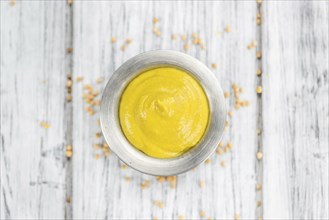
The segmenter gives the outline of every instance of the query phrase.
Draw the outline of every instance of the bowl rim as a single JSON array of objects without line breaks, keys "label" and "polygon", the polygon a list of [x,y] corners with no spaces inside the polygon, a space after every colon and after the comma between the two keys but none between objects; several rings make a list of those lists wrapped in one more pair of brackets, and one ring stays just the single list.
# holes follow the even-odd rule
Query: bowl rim
[{"label": "bowl rim", "polygon": [[[223,135],[227,113],[226,105],[223,91],[218,81],[211,70],[198,60],[191,56],[184,53],[172,50],[153,50],[136,55],[125,62],[115,71],[108,81],[102,95],[100,115],[100,119],[101,129],[105,140],[115,154],[125,163],[136,170],[149,175],[166,176],[178,175],[191,169],[203,162],[214,152]],[[148,156],[130,144],[122,131],[119,120],[119,105],[122,93],[128,84],[139,74],[147,70],[163,66],[176,67],[184,70],[195,78],[199,83],[207,96],[209,108],[209,117],[208,126],[202,138],[197,145],[185,153],[175,158],[163,159]]]}]

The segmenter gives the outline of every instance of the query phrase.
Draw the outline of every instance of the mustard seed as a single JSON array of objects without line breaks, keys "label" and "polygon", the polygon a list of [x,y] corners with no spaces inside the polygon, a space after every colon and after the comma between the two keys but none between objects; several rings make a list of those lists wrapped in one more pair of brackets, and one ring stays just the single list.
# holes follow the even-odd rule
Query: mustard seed
[{"label": "mustard seed", "polygon": [[257,69],[256,73],[258,77],[259,76],[262,74],[262,70],[261,69]]},{"label": "mustard seed", "polygon": [[263,54],[259,51],[256,52],[256,57],[257,59],[261,59],[262,55]]},{"label": "mustard seed", "polygon": [[258,160],[260,160],[264,157],[263,156],[262,152],[257,152],[256,156]]},{"label": "mustard seed", "polygon": [[259,94],[263,93],[262,92],[262,87],[261,86],[257,86],[256,88],[256,92]]}]

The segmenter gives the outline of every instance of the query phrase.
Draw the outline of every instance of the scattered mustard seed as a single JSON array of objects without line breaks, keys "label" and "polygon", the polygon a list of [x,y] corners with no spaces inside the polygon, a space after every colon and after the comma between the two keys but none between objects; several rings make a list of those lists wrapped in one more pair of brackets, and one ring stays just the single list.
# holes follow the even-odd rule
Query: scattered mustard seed
[{"label": "scattered mustard seed", "polygon": [[178,218],[178,220],[184,220],[184,216],[183,215],[179,215]]},{"label": "scattered mustard seed", "polygon": [[153,27],[153,32],[156,36],[160,36],[161,34],[161,33],[157,27]]},{"label": "scattered mustard seed", "polygon": [[115,43],[116,41],[116,37],[112,37],[111,39],[111,43]]},{"label": "scattered mustard seed", "polygon": [[228,93],[230,92],[224,92],[224,97],[227,98],[228,98],[230,94]]},{"label": "scattered mustard seed", "polygon": [[12,7],[16,5],[16,0],[10,0],[9,5]]},{"label": "scattered mustard seed", "polygon": [[72,80],[68,79],[66,83],[66,85],[68,88],[72,87]]},{"label": "scattered mustard seed", "polygon": [[105,156],[108,157],[110,154],[110,149],[107,143],[104,143],[103,146],[103,151]]},{"label": "scattered mustard seed", "polygon": [[260,160],[264,157],[263,156],[262,152],[257,152],[256,156],[258,160]]},{"label": "scattered mustard seed", "polygon": [[256,47],[257,46],[257,42],[258,41],[254,40],[247,46],[248,49],[252,49]]},{"label": "scattered mustard seed", "polygon": [[205,182],[203,180],[199,180],[199,187],[202,188],[205,186]]},{"label": "scattered mustard seed", "polygon": [[230,33],[231,31],[231,27],[228,25],[227,25],[224,30],[226,31],[224,32]]},{"label": "scattered mustard seed", "polygon": [[176,40],[177,39],[177,35],[176,34],[172,34],[171,38],[172,40]]},{"label": "scattered mustard seed", "polygon": [[185,44],[184,45],[184,49],[186,52],[189,48],[189,44],[187,43]]},{"label": "scattered mustard seed", "polygon": [[201,49],[204,50],[206,49],[204,44],[201,42],[199,44]]},{"label": "scattered mustard seed", "polygon": [[225,161],[221,161],[220,163],[221,167],[225,167]]},{"label": "scattered mustard seed", "polygon": [[71,152],[72,148],[72,145],[68,144],[66,147],[66,150],[70,150]]},{"label": "scattered mustard seed", "polygon": [[74,48],[69,47],[71,48],[67,48],[67,53],[70,54],[72,53],[73,49]]},{"label": "scattered mustard seed", "polygon": [[78,76],[76,79],[77,82],[81,82],[83,79],[83,77],[82,76]]},{"label": "scattered mustard seed", "polygon": [[256,203],[257,207],[259,207],[263,204],[262,203],[261,201],[257,201]]},{"label": "scattered mustard seed", "polygon": [[256,57],[257,59],[261,59],[262,55],[263,54],[259,51],[256,52]]},{"label": "scattered mustard seed", "polygon": [[236,213],[234,216],[234,220],[240,220],[240,215]]},{"label": "scattered mustard seed", "polygon": [[155,24],[159,22],[159,18],[154,17],[152,21],[153,21],[154,25]]},{"label": "scattered mustard seed", "polygon": [[258,77],[259,76],[262,74],[262,70],[261,69],[257,69],[256,73]]},{"label": "scattered mustard seed", "polygon": [[181,39],[182,41],[186,41],[187,37],[186,35],[181,35]]},{"label": "scattered mustard seed", "polygon": [[66,147],[66,157],[71,158],[73,154],[72,147],[69,143]]},{"label": "scattered mustard seed", "polygon": [[131,177],[127,176],[125,176],[124,179],[126,182],[130,182],[131,181]]},{"label": "scattered mustard seed", "polygon": [[217,64],[213,63],[212,65],[211,63],[211,67],[214,69],[218,68],[217,67]]},{"label": "scattered mustard seed", "polygon": [[261,18],[256,18],[256,24],[259,25],[261,24]]},{"label": "scattered mustard seed", "polygon": [[166,178],[162,176],[157,176],[156,178],[158,182],[162,183],[166,181]]},{"label": "scattered mustard seed", "polygon": [[256,24],[258,19],[260,23],[261,21],[261,14],[259,13],[257,13],[256,18]]},{"label": "scattered mustard seed", "polygon": [[97,161],[100,157],[100,154],[95,154],[95,158]]},{"label": "scattered mustard seed", "polygon": [[95,106],[100,106],[101,100],[99,99],[97,100],[95,100],[94,103]]},{"label": "scattered mustard seed", "polygon": [[72,94],[71,96],[70,94],[66,96],[66,100],[69,102],[73,101],[72,100]]},{"label": "scattered mustard seed", "polygon": [[263,93],[262,92],[262,87],[261,86],[257,86],[256,88],[256,92],[259,94]]},{"label": "scattered mustard seed", "polygon": [[87,113],[91,116],[95,114],[95,111],[89,106],[87,106],[86,109]]},{"label": "scattered mustard seed", "polygon": [[141,184],[141,189],[143,190],[149,187],[150,185],[150,181],[148,180],[144,180]]},{"label": "scattered mustard seed", "polygon": [[71,5],[73,4],[73,0],[67,0],[67,2],[70,6]]},{"label": "scattered mustard seed", "polygon": [[96,138],[101,138],[102,137],[102,133],[100,132],[98,132],[94,135],[96,135]]},{"label": "scattered mustard seed", "polygon": [[201,210],[199,213],[200,217],[202,218],[206,216],[206,215],[205,211]]},{"label": "scattered mustard seed", "polygon": [[66,157],[71,158],[73,154],[73,152],[71,151],[66,151],[65,155],[66,153]]},{"label": "scattered mustard seed", "polygon": [[260,4],[262,3],[262,0],[256,0],[257,3]]},{"label": "scattered mustard seed", "polygon": [[256,186],[256,190],[259,191],[262,189],[262,185],[259,183],[257,183]]},{"label": "scattered mustard seed", "polygon": [[96,83],[100,84],[104,81],[104,77],[100,77],[96,79]]},{"label": "scattered mustard seed", "polygon": [[200,42],[201,42],[199,38],[196,38],[192,40],[192,43],[196,45],[200,44]]},{"label": "scattered mustard seed", "polygon": [[164,208],[164,204],[160,201],[159,200],[155,200],[154,202],[153,200],[153,205],[154,205],[162,209]]},{"label": "scattered mustard seed", "polygon": [[239,110],[241,105],[240,106],[240,102],[239,102],[235,104],[235,109],[238,110]]},{"label": "scattered mustard seed", "polygon": [[205,164],[207,164],[211,163],[211,159],[209,158],[205,160]]},{"label": "scattered mustard seed", "polygon": [[176,188],[177,176],[169,176],[168,175],[167,180],[170,184],[171,189],[172,188]]},{"label": "scattered mustard seed", "polygon": [[93,147],[97,150],[101,149],[100,148],[99,144],[94,144]]},{"label": "scattered mustard seed", "polygon": [[229,117],[232,117],[233,116],[233,112],[231,111],[228,112]]},{"label": "scattered mustard seed", "polygon": [[85,90],[92,90],[93,89],[90,84],[85,84],[84,87]]},{"label": "scattered mustard seed", "polygon": [[40,126],[46,129],[50,128],[50,124],[49,123],[45,121],[41,121],[40,124]]},{"label": "scattered mustard seed", "polygon": [[252,43],[256,48],[257,45],[257,41],[255,40],[253,40]]},{"label": "scattered mustard seed", "polygon": [[223,149],[220,147],[219,146],[216,150],[216,153],[220,155],[223,154]]},{"label": "scattered mustard seed", "polygon": [[132,39],[131,38],[127,38],[125,41],[126,44],[130,44],[132,41]]}]

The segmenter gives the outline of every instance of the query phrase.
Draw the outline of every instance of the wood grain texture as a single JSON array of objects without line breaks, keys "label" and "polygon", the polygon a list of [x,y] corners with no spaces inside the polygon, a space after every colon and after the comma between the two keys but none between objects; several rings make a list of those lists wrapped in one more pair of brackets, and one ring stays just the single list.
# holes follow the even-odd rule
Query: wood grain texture
[{"label": "wood grain texture", "polygon": [[[255,84],[255,50],[247,50],[247,46],[255,37],[256,2],[170,2],[165,2],[75,2],[74,7],[74,77],[84,76],[83,84],[76,84],[74,90],[74,124],[73,139],[74,143],[73,174],[73,218],[147,219],[155,217],[168,219],[172,218],[177,219],[180,214],[187,219],[200,219],[199,211],[204,210],[207,217],[218,219],[234,218],[235,212],[244,218],[255,219],[255,151],[256,131],[254,118],[256,113],[254,88]],[[241,96],[252,103],[251,107],[235,112],[232,120],[229,119],[231,125],[225,135],[224,142],[233,141],[233,151],[222,156],[214,155],[210,164],[203,164],[193,171],[178,176],[177,187],[172,190],[168,183],[158,183],[154,177],[142,174],[130,169],[120,169],[121,164],[116,156],[112,155],[108,158],[95,159],[95,155],[102,152],[93,149],[92,145],[104,141],[95,137],[95,133],[101,131],[96,122],[98,115],[90,117],[85,110],[86,104],[81,98],[84,92],[82,85],[89,82],[95,89],[101,90],[104,85],[97,85],[94,80],[103,75],[107,80],[114,70],[129,58],[144,51],[159,49],[171,49],[183,51],[184,43],[180,38],[180,34],[186,34],[190,48],[185,52],[199,59],[210,67],[213,62],[219,66],[214,72],[226,91],[231,91],[231,84],[234,82],[243,87],[245,91]],[[203,50],[191,44],[191,35],[194,32],[198,33],[204,41],[207,49]],[[152,33],[154,16],[160,19],[156,25],[161,33],[159,38]],[[126,38],[132,38],[132,43],[126,46],[125,52],[120,50]],[[152,183],[149,188],[142,190],[140,184],[146,179]],[[161,200],[165,206],[162,210],[152,204],[154,200]],[[223,31],[228,24],[232,30],[229,34]],[[199,181],[205,181],[205,188],[199,188]],[[228,105],[231,110],[235,100],[230,99]],[[132,178],[131,183],[124,180],[125,175]],[[171,40],[171,34],[177,34],[177,40]],[[111,43],[111,36],[116,37],[117,43]],[[226,163],[224,168],[219,165],[222,160]]]},{"label": "wood grain texture", "polygon": [[[8,2],[1,1],[1,128],[1,147],[0,151],[1,165],[1,219],[64,219],[65,183],[65,169],[63,115],[64,117],[65,85],[64,59],[65,55],[65,4],[60,2],[22,2],[14,7],[10,7]],[[40,126],[41,120],[50,123],[50,128],[46,129]]]},{"label": "wood grain texture", "polygon": [[263,101],[264,105],[264,188],[264,219],[328,219],[328,140],[329,121],[328,84],[328,1],[306,2],[295,2],[272,1],[266,3],[263,11],[264,17],[263,33],[264,71],[263,79],[264,85]]},{"label": "wood grain texture", "polygon": [[[242,219],[328,219],[329,112],[328,53],[328,36],[329,6],[327,1],[264,1],[258,9],[262,11],[262,26],[256,26],[257,4],[253,1],[75,1],[71,7],[64,1],[17,1],[15,7],[10,7],[8,1],[1,1],[1,64],[0,88],[1,116],[0,168],[1,172],[0,219],[153,219],[177,219],[180,215],[187,219],[200,219],[199,211],[205,211],[204,219],[234,219],[235,213]],[[229,91],[228,107],[233,113],[233,118],[228,117],[229,126],[223,137],[224,144],[231,140],[233,147],[228,153],[212,155],[210,163],[202,164],[195,169],[178,176],[176,188],[171,188],[169,182],[159,183],[155,177],[142,174],[124,166],[113,153],[106,158],[101,149],[94,149],[93,144],[103,144],[104,140],[96,135],[100,128],[97,122],[99,115],[97,107],[95,115],[91,116],[84,109],[88,106],[82,97],[86,92],[84,85],[89,84],[100,93],[114,70],[131,57],[142,52],[157,49],[171,49],[185,52],[197,58],[210,67],[214,62],[218,68],[212,69],[225,91]],[[250,106],[236,111],[231,84],[236,83],[244,89],[240,99],[250,101]],[[67,74],[73,72],[73,103],[65,102]],[[197,33],[205,43],[205,51],[192,43],[192,32]],[[68,142],[73,144],[73,155],[70,161],[65,156],[65,146]],[[256,39],[261,46],[248,50],[246,46]],[[261,83],[263,87],[263,96],[256,97],[255,89]],[[263,150],[264,159],[257,161],[255,157],[258,150]],[[261,47],[263,54],[261,61],[256,59],[255,52]],[[42,128],[39,121],[47,121],[51,125],[49,129]],[[263,76],[256,77],[256,69],[263,65]],[[263,191],[256,191],[255,184],[263,181]],[[165,205],[163,209],[152,204],[157,199]],[[146,180],[150,180],[150,186],[142,190],[141,185]],[[155,25],[161,33],[158,38],[152,31]],[[73,46],[73,55],[66,54],[66,48]],[[258,199],[264,204],[261,208],[255,206]],[[256,130],[263,126],[262,135],[258,136]],[[160,18],[158,23],[152,24],[153,17]],[[97,84],[98,77],[102,77],[106,80]],[[83,82],[77,82],[76,77],[84,77]],[[177,34],[177,39],[172,41],[171,34]],[[181,40],[181,35],[186,35],[188,41]],[[71,197],[71,203],[66,203],[66,196]],[[188,51],[183,49],[187,41],[189,45]],[[111,43],[111,37],[116,37],[116,43]],[[125,43],[128,37],[133,41],[129,44]],[[200,181],[204,182],[204,187],[199,186]],[[229,25],[230,33],[224,30]]]}]

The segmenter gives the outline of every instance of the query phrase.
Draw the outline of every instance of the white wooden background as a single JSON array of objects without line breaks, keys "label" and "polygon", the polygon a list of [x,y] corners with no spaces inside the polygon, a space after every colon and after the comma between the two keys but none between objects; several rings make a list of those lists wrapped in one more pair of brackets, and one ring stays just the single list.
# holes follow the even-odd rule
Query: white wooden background
[{"label": "white wooden background", "polygon": [[[251,1],[74,1],[71,6],[65,1],[17,1],[13,7],[9,1],[1,1],[1,145],[0,150],[1,168],[0,219],[201,219],[199,212],[203,210],[207,219],[328,219],[329,114],[328,37],[329,1],[265,1],[261,4]],[[169,182],[159,183],[155,177],[142,174],[130,168],[123,169],[121,161],[112,153],[109,157],[104,157],[101,151],[94,148],[94,144],[104,142],[94,134],[100,131],[97,121],[99,115],[89,116],[85,110],[86,104],[82,98],[84,92],[83,85],[88,84],[101,91],[112,72],[128,59],[136,54],[155,49],[171,49],[183,51],[199,59],[210,67],[214,63],[218,65],[213,71],[225,90],[231,92],[227,104],[234,114],[222,141],[234,143],[232,150],[222,155],[214,154],[210,161],[189,172],[178,176],[176,188],[171,188]],[[236,83],[243,88],[242,98],[250,101],[251,106],[235,111],[231,83]],[[205,44],[205,51],[190,43],[190,47],[186,52],[180,35],[185,34],[190,42],[192,32],[199,33]],[[67,92],[66,88],[67,74],[73,74],[73,102],[66,102]],[[155,25],[161,32],[160,38],[154,35],[152,20],[155,16],[160,21]],[[73,144],[73,156],[69,160],[65,154],[66,144]],[[120,48],[128,37],[133,41],[123,52]],[[257,39],[258,47],[248,50],[247,45]],[[260,97],[255,91],[257,85],[263,85],[263,93]],[[46,129],[40,126],[41,120],[50,123],[50,128]],[[261,26],[256,25],[257,13],[262,15]],[[150,180],[150,186],[142,190],[141,185],[146,180]],[[152,203],[157,199],[165,206],[161,209]],[[255,154],[259,151],[263,152],[263,159],[258,161]],[[259,77],[255,74],[258,68],[263,68],[263,74]],[[256,59],[256,51],[262,51],[262,59]],[[106,80],[99,85],[95,82],[101,76]],[[75,81],[78,76],[84,77],[83,83]],[[171,40],[172,34],[178,34],[178,40]],[[256,184],[261,184],[262,190],[256,190]],[[116,37],[117,41],[111,44],[111,37]],[[73,48],[73,53],[67,53],[67,48]],[[225,27],[230,27],[230,32],[225,32]],[[200,188],[200,181],[205,184]]]}]

